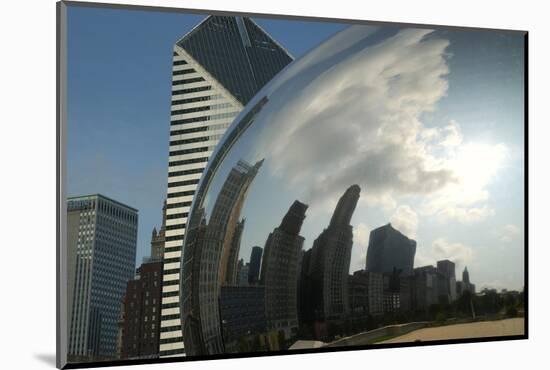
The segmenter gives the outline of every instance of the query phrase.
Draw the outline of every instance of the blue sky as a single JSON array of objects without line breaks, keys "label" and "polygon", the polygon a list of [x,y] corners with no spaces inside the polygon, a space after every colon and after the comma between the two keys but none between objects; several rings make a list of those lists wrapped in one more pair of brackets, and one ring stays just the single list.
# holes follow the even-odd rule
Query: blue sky
[{"label": "blue sky", "polygon": [[[336,200],[353,181],[362,187],[361,199],[352,221],[354,228],[352,270],[363,268],[369,231],[388,222],[418,242],[416,266],[435,262],[436,258],[457,260],[457,276],[467,264],[472,280],[480,286],[521,289],[523,285],[524,190],[523,185],[523,39],[519,33],[451,30],[428,32],[390,27],[348,29],[345,42],[335,42],[324,50],[337,49],[356,36],[360,42],[335,59],[341,58],[331,71],[318,78],[319,66],[305,67],[300,75],[288,77],[292,93],[307,88],[309,100],[302,102],[300,94],[278,98],[276,86],[265,111],[277,111],[274,121],[298,130],[290,139],[276,136],[282,131],[262,133],[260,124],[248,131],[248,145],[235,148],[234,160],[243,158],[252,162],[266,155],[267,159],[252,186],[242,214],[247,220],[240,253],[247,261],[252,245],[263,245],[267,236],[295,198],[311,204],[301,233],[306,237],[304,248],[309,249],[330,218]],[[69,7],[68,88],[68,187],[70,195],[99,192],[140,209],[137,262],[148,253],[151,229],[160,224],[162,202],[166,195],[172,44],[204,17],[192,15]],[[297,58],[347,26],[338,24],[255,19],[258,23]],[[333,121],[323,122],[326,107],[319,108],[319,117],[303,112],[312,100],[323,103],[328,92],[340,106],[350,103],[342,119],[347,123],[337,136],[324,137],[318,127],[332,128]],[[400,172],[431,167],[432,174],[445,185],[431,190],[429,180],[400,181]],[[310,122],[315,122],[318,141],[347,143],[356,140],[356,145],[310,146]],[[359,90],[355,101],[332,87],[343,82]],[[396,148],[376,163],[369,147],[380,151]],[[292,98],[283,111],[268,107],[274,101]],[[371,80],[390,88],[383,93],[369,86]],[[413,143],[406,148],[390,145],[397,138]],[[333,165],[349,157],[357,159],[350,167]],[[276,198],[265,198],[265,188],[280,192]],[[394,102],[414,101],[412,108],[404,104],[396,108]],[[306,185],[300,176],[307,172],[311,177]],[[383,126],[389,116],[396,125]],[[259,223],[257,214],[266,214]],[[230,171],[229,161],[223,171]],[[294,185],[283,192],[284,185]]]},{"label": "blue sky", "polygon": [[[139,212],[137,264],[149,253],[150,234],[154,226],[160,227],[162,203],[166,194],[170,113],[172,50],[175,42],[205,17],[200,15],[74,7],[68,6],[68,170],[67,183],[69,195],[101,193],[137,208]],[[254,19],[296,58],[346,26],[345,25],[317,22],[303,22],[262,19]]]}]

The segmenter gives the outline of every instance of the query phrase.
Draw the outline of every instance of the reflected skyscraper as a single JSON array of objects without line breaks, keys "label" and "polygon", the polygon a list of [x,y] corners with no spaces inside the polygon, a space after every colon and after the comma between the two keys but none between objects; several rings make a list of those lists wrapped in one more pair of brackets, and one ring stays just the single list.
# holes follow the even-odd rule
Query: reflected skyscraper
[{"label": "reflected skyscraper", "polygon": [[181,328],[179,301],[180,297],[180,267],[182,249],[188,214],[198,182],[209,158],[226,129],[253,96],[284,67],[292,61],[292,57],[275,41],[251,19],[244,17],[209,16],[173,45],[173,53],[171,113],[167,202],[166,209],[166,232],[164,256],[164,281],[168,282],[163,288],[163,294],[160,348],[161,356],[184,354],[184,347]]},{"label": "reflected skyscraper", "polygon": [[252,249],[250,259],[250,268],[248,278],[249,283],[252,284],[257,283],[259,279],[260,270],[263,250],[260,246],[254,246]]},{"label": "reflected skyscraper", "polygon": [[280,225],[269,235],[265,245],[261,272],[260,285],[265,286],[265,308],[268,330],[275,330],[283,335],[286,342],[297,335],[298,323],[297,290],[300,261],[304,239],[299,233],[305,217],[308,206],[296,200],[285,215]]},{"label": "reflected skyscraper", "polygon": [[324,321],[344,319],[348,315],[349,309],[348,284],[348,277],[353,239],[353,229],[350,222],[360,196],[360,187],[352,184],[346,191],[339,200],[329,225],[314,242],[312,250],[303,259],[308,264],[301,267],[307,271],[306,275],[310,283],[310,287],[305,289],[310,290],[309,294],[312,300],[310,302],[311,308],[303,311],[312,313],[315,321]]},{"label": "reflected skyscraper", "polygon": [[225,271],[225,275],[223,283],[226,285],[236,285],[238,282],[238,275],[239,271],[238,264],[238,258],[243,230],[245,225],[245,220],[243,219],[235,225],[235,230],[231,239]]},{"label": "reflected skyscraper", "polygon": [[462,279],[463,283],[468,284],[466,285],[470,284],[469,273],[467,269],[467,267],[465,267],[462,274]]},{"label": "reflected skyscraper", "polygon": [[470,278],[469,273],[467,267],[465,267],[462,274],[462,282],[456,286],[460,288],[456,290],[459,295],[465,291],[468,291],[473,294],[475,293],[475,284],[470,283]]},{"label": "reflected skyscraper", "polygon": [[394,228],[389,222],[388,224],[371,231],[369,239],[369,243],[367,251],[366,268],[369,271],[381,273],[391,273],[396,269],[401,272],[404,276],[409,276],[413,273],[414,259],[416,248],[416,241],[410,239]]},{"label": "reflected skyscraper", "polygon": [[188,245],[192,258],[190,265],[183,267],[192,269],[191,279],[184,287],[189,286],[190,290],[184,292],[184,303],[190,322],[183,325],[187,338],[194,338],[187,341],[187,348],[190,354],[210,354],[223,353],[224,349],[219,312],[219,305],[220,287],[236,274],[238,250],[235,250],[235,240],[240,240],[240,234],[245,223],[239,221],[240,214],[250,186],[262,164],[263,160],[251,165],[241,160],[231,170],[227,176],[218,194],[209,219],[206,224],[204,212],[199,226],[189,225],[197,235],[189,238],[194,242]]},{"label": "reflected skyscraper", "polygon": [[444,275],[447,281],[448,292],[447,293],[451,302],[457,298],[456,289],[456,285],[455,264],[448,260],[442,260],[437,262],[437,267],[438,271]]}]

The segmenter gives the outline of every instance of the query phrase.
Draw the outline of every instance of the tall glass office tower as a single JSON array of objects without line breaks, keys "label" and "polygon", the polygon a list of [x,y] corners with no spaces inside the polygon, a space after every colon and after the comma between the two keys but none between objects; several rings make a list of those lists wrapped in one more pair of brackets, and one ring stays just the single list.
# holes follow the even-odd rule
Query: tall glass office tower
[{"label": "tall glass office tower", "polygon": [[390,273],[395,270],[400,270],[402,274],[408,276],[413,274],[415,251],[416,253],[416,241],[410,239],[394,228],[390,223],[371,231],[369,238],[366,260],[366,269],[373,272],[386,273]]},{"label": "tall glass office tower", "polygon": [[161,320],[160,355],[164,357],[185,354],[181,328],[180,296],[186,293],[180,291],[180,266],[183,242],[188,214],[196,187],[208,160],[216,145],[232,121],[256,93],[293,59],[287,52],[251,19],[243,17],[209,16],[174,45],[172,80],[172,98],[165,242]]},{"label": "tall glass office tower", "polygon": [[101,195],[90,195],[69,198],[67,207],[68,227],[68,304],[69,324],[69,361],[88,361],[114,358],[116,353],[117,325],[120,314],[121,300],[125,292],[127,282],[134,277],[138,220],[138,210]]}]

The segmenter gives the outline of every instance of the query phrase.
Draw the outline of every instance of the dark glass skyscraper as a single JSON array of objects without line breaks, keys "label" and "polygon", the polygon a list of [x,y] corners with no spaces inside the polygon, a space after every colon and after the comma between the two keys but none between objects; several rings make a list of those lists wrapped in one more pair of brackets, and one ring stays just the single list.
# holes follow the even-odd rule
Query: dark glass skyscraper
[{"label": "dark glass skyscraper", "polygon": [[392,273],[395,269],[401,272],[402,276],[409,276],[413,273],[414,259],[416,248],[416,241],[412,240],[408,238],[390,225],[391,223],[373,230],[370,234],[369,243],[367,251],[366,268],[369,271],[383,273]]},{"label": "dark glass skyscraper", "polygon": [[160,348],[161,356],[181,355],[185,352],[181,329],[180,300],[180,275],[182,248],[189,210],[195,194],[195,190],[212,152],[230,124],[254,95],[281,70],[292,61],[292,57],[251,19],[244,17],[209,16],[174,44],[173,54],[168,183],[166,212],[167,216],[164,250],[164,276]]},{"label": "dark glass skyscraper", "polygon": [[308,206],[296,200],[285,215],[280,225],[269,235],[265,245],[260,282],[265,288],[265,307],[268,330],[277,330],[286,342],[296,336],[298,329],[298,313],[297,292],[300,261],[304,239],[299,233],[305,217]]}]

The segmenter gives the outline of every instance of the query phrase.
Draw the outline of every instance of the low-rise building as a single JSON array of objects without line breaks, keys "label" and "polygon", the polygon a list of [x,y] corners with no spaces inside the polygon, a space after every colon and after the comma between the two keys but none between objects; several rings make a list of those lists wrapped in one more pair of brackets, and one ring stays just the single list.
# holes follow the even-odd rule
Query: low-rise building
[{"label": "low-rise building", "polygon": [[[123,313],[120,322],[120,357],[124,359],[149,358],[156,358],[159,354],[159,341],[161,329],[160,322],[162,261],[158,260],[151,260],[143,263],[137,270],[135,279],[128,281],[126,291],[123,301]],[[179,304],[177,300],[175,304]]]}]

